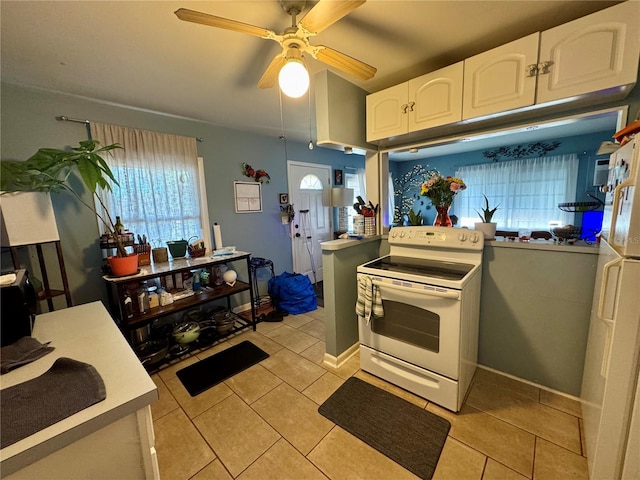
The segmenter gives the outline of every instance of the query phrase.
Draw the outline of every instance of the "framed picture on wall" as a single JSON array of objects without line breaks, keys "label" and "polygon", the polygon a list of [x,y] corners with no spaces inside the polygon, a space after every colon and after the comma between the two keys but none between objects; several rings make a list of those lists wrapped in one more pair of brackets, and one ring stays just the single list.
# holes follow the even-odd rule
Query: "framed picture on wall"
[{"label": "framed picture on wall", "polygon": [[343,184],[343,170],[339,170],[338,169],[334,170],[334,185],[337,186],[342,186]]},{"label": "framed picture on wall", "polygon": [[286,193],[280,193],[279,196],[279,203],[282,204],[287,204],[288,202],[288,194]]},{"label": "framed picture on wall", "polygon": [[254,213],[262,211],[262,205],[261,184],[257,182],[244,182],[234,181],[234,188],[235,210],[236,213]]}]

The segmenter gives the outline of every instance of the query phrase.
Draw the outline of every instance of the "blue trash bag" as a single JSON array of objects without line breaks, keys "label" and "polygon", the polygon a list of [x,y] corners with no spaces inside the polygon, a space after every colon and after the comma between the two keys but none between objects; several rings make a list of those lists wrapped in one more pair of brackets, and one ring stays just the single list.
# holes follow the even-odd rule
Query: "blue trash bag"
[{"label": "blue trash bag", "polygon": [[276,309],[285,311],[290,314],[299,314],[309,312],[317,309],[317,297],[311,282],[307,276],[301,274],[284,272],[280,275],[271,278],[268,282],[268,292],[272,302]]}]

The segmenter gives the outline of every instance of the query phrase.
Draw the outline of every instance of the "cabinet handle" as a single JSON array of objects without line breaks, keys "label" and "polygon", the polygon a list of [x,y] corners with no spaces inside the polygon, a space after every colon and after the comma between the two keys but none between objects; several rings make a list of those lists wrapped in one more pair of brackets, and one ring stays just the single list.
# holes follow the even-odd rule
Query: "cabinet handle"
[{"label": "cabinet handle", "polygon": [[409,102],[408,107],[409,105],[409,111],[414,111],[415,102]]},{"label": "cabinet handle", "polygon": [[401,107],[402,113],[405,114],[408,112],[409,106],[408,104],[403,104]]},{"label": "cabinet handle", "polygon": [[553,65],[555,63],[552,61],[547,61],[540,63],[537,67],[540,74],[548,74],[549,72],[549,67]]},{"label": "cabinet handle", "polygon": [[526,76],[529,77],[535,77],[537,74],[538,69],[538,65],[536,64],[531,64],[526,66],[526,72],[527,70]]}]

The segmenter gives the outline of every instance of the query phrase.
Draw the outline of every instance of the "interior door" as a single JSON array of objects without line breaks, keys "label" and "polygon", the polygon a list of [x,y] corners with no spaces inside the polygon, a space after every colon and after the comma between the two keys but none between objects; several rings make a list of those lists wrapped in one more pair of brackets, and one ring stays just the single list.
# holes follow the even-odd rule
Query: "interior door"
[{"label": "interior door", "polygon": [[294,272],[307,275],[314,284],[323,280],[321,243],[332,239],[329,201],[331,170],[331,166],[288,161],[288,177],[290,201],[294,208],[295,216],[292,225],[292,244],[293,266]]}]

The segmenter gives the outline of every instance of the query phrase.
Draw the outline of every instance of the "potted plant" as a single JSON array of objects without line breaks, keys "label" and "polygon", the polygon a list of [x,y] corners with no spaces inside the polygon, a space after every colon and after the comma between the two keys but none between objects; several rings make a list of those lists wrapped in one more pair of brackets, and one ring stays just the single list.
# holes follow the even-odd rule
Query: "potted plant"
[{"label": "potted plant", "polygon": [[418,211],[418,213],[415,213],[412,208],[410,211],[409,209],[408,217],[409,225],[416,226],[422,225],[422,218],[421,211]]},{"label": "potted plant", "polygon": [[492,209],[489,207],[489,203],[486,195],[483,195],[485,202],[485,206],[481,214],[477,209],[476,211],[482,221],[474,223],[474,229],[483,232],[485,240],[491,240],[495,239],[495,236],[497,224],[491,221],[498,207],[498,205]]},{"label": "potted plant", "polygon": [[[110,181],[118,185],[114,175],[102,156],[115,149],[123,148],[117,144],[101,146],[99,142],[94,140],[80,141],[79,146],[68,149],[42,148],[26,161],[0,161],[0,189],[4,192],[56,192],[66,191],[76,197],[80,203],[92,211],[98,220],[103,224],[108,235],[114,239],[116,244],[116,255],[107,259],[115,276],[135,273],[138,267],[137,256],[126,251],[113,218],[98,195],[98,189],[111,190]],[[102,207],[100,212],[91,204],[85,201],[82,197],[67,181],[73,173],[78,173],[85,187]],[[122,271],[117,264],[124,262],[129,265]]]}]

